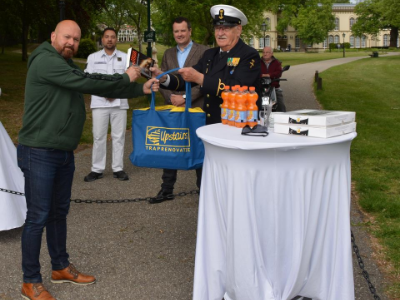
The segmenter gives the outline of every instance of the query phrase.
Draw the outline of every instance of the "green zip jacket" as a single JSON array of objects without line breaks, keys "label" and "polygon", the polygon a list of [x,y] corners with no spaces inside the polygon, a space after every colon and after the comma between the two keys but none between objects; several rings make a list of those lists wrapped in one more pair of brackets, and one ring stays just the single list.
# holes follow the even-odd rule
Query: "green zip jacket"
[{"label": "green zip jacket", "polygon": [[131,83],[127,74],[106,75],[102,74],[90,74],[82,72],[71,60],[65,60],[48,42],[44,42],[30,55],[28,63],[28,70],[25,89],[25,99],[22,129],[19,133],[19,143],[26,146],[35,147],[51,148],[68,151],[76,149],[81,136],[86,115],[83,93],[112,98],[130,98],[144,95],[143,84]]}]

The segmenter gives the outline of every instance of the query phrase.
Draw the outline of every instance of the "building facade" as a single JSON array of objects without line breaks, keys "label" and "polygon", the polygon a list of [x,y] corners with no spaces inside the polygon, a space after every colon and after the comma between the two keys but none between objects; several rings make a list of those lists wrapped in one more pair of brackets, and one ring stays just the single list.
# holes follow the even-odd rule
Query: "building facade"
[{"label": "building facade", "polygon": [[[329,32],[327,37],[324,42],[318,44],[310,45],[304,44],[298,36],[296,30],[290,26],[285,30],[284,34],[278,33],[276,30],[278,20],[278,16],[270,12],[264,13],[265,21],[268,29],[259,36],[250,37],[249,44],[256,49],[261,49],[265,46],[269,46],[275,49],[282,50],[291,49],[291,51],[303,51],[307,48],[311,48],[321,50],[329,49],[329,43],[342,44],[343,42],[350,43],[351,48],[387,47],[390,43],[390,29],[380,31],[376,37],[369,35],[364,35],[361,37],[357,37],[352,34],[351,28],[357,20],[357,16],[354,12],[355,4],[339,4],[333,4],[333,13],[335,17],[335,28]],[[400,36],[397,41],[397,47],[399,47]]]},{"label": "building facade", "polygon": [[133,28],[133,26],[124,24],[126,25],[122,25],[118,32],[118,42],[133,42],[135,38],[137,41],[137,33]]}]

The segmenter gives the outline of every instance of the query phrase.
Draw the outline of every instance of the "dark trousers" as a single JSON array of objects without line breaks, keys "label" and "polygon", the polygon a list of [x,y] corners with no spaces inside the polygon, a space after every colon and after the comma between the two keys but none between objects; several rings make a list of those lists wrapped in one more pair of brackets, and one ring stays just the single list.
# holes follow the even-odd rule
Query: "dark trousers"
[{"label": "dark trousers", "polygon": [[23,229],[21,242],[22,246],[22,258],[23,280],[26,283],[38,283],[42,282],[39,259],[42,239],[43,229],[46,228],[47,247],[51,258],[52,270],[59,270],[68,267],[69,263],[69,256],[66,249],[67,229],[67,216],[70,206],[71,191],[74,171],[75,169],[73,152],[44,148],[36,148],[24,146],[20,144],[17,149],[18,164],[24,175],[25,179],[25,194],[27,206],[27,214],[25,224]]},{"label": "dark trousers", "polygon": [[[163,169],[163,173],[162,178],[163,182],[161,186],[163,190],[167,190],[171,191],[174,189],[174,185],[177,179],[177,174],[178,170],[167,169]],[[202,173],[202,168],[197,168],[199,169],[195,169],[197,177],[196,184],[199,189],[200,189]]]},{"label": "dark trousers", "polygon": [[286,107],[284,103],[283,94],[282,90],[279,88],[275,90],[277,98],[277,106],[276,111],[279,112],[286,112]]}]

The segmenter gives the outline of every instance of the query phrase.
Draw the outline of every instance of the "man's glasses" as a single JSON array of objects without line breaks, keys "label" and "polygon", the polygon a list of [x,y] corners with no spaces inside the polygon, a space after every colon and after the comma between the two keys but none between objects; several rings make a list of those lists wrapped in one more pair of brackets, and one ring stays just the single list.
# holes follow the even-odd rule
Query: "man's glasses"
[{"label": "man's glasses", "polygon": [[219,32],[220,30],[224,32],[228,32],[229,31],[236,26],[228,26],[218,25],[220,26],[215,26],[214,29],[216,32]]},{"label": "man's glasses", "polygon": [[269,134],[266,127],[265,126],[257,125],[251,128],[249,125],[244,126],[241,133],[242,135],[259,136],[265,137]]}]

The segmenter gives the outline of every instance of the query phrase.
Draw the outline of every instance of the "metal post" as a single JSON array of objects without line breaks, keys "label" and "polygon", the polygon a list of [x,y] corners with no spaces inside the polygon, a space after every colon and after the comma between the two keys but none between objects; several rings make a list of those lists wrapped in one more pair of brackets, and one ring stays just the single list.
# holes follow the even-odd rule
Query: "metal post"
[{"label": "metal post", "polygon": [[264,21],[263,24],[262,23],[261,28],[264,34],[263,36],[264,40],[264,47],[266,47],[265,40],[265,35],[267,27],[267,25]]},{"label": "metal post", "polygon": [[60,0],[59,2],[60,14],[60,21],[63,21],[65,18],[65,2],[64,0]]},{"label": "metal post", "polygon": [[[150,0],[147,0],[147,9],[148,25],[148,32],[152,31],[151,30],[151,26],[150,13]],[[152,57],[152,51],[151,42],[148,42],[147,51],[147,55],[148,57]]]},{"label": "metal post", "polygon": [[345,57],[345,33],[342,34],[343,38],[343,57]]}]

